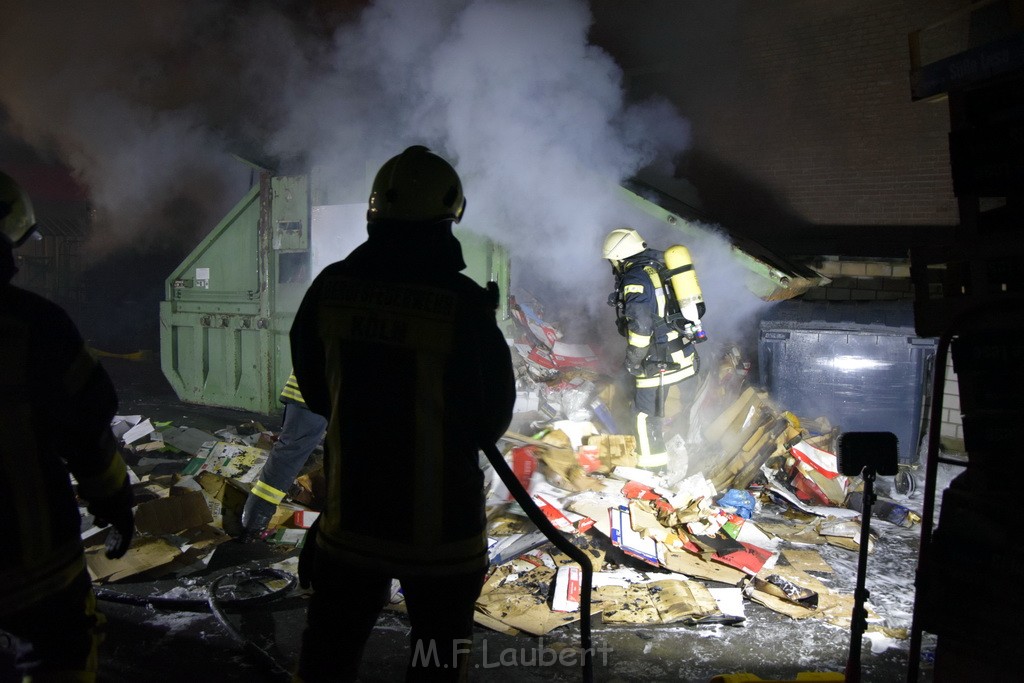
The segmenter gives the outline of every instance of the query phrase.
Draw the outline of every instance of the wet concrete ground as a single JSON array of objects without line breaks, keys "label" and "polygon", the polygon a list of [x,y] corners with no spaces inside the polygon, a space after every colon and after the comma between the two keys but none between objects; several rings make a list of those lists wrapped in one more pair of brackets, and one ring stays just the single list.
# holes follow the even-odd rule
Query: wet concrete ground
[{"label": "wet concrete ground", "polygon": [[[651,626],[593,625],[595,681],[706,681],[719,673],[750,672],[766,680],[790,680],[803,671],[843,671],[849,652],[849,632],[816,620],[794,620],[747,601],[745,623],[740,626]],[[237,643],[208,611],[186,611],[101,603],[109,622],[101,669],[105,681],[287,681],[284,673],[297,659],[306,598],[292,594],[263,607],[225,611],[233,627],[281,666],[278,670]],[[576,625],[555,631],[542,638],[504,635],[479,627],[474,634],[474,681],[581,681],[575,657],[561,654],[579,643],[579,629]],[[873,605],[892,624],[909,627],[914,548],[913,534],[897,533],[883,536],[873,557],[886,557],[890,570],[882,581],[867,579]],[[407,655],[408,622],[402,613],[384,612],[368,645],[362,668],[364,681],[382,682],[402,680]],[[222,572],[270,565],[289,555],[265,544],[247,545],[229,543],[219,547],[209,570],[185,581],[193,593]],[[908,641],[900,641],[876,655],[865,639],[861,658],[864,681],[905,681]],[[829,587],[852,593],[857,561],[840,549],[824,548],[822,554],[836,571]],[[181,588],[182,579],[141,583],[121,582],[109,588],[143,596]],[[890,572],[907,564],[910,568],[895,575]],[[931,680],[926,666],[921,681]]]},{"label": "wet concrete ground", "polygon": [[[228,620],[249,644],[238,643],[205,607],[197,604],[176,609],[103,601],[99,604],[107,619],[107,635],[101,651],[100,680],[113,682],[214,681],[283,681],[297,659],[306,601],[301,591],[295,590],[263,606],[224,610]],[[794,620],[745,600],[746,621],[740,626],[629,626],[594,623],[595,681],[707,681],[717,674],[747,672],[766,680],[788,680],[805,671],[843,671],[850,651],[849,631],[815,620]],[[478,626],[474,635],[473,681],[581,681],[576,657],[562,654],[579,643],[579,631],[576,625],[556,630],[543,638],[503,635]],[[135,414],[209,430],[257,419],[276,431],[280,426],[277,418],[180,403],[159,373],[158,362],[140,363],[112,359],[104,361],[120,392],[122,414]],[[877,520],[872,525],[881,535],[869,560],[867,582],[871,604],[889,627],[910,629],[919,528],[905,529]],[[204,587],[226,571],[262,569],[293,557],[297,551],[289,547],[229,542],[219,546],[206,570],[183,578],[141,582],[129,579],[106,587],[127,595],[146,596],[167,593],[204,596]],[[378,682],[403,680],[407,654],[408,621],[401,613],[385,612],[380,618],[363,660],[362,681]],[[909,640],[897,640],[873,653],[871,642],[864,640],[861,657],[864,682],[905,681]],[[856,580],[857,554],[830,546],[817,546],[823,557],[835,570],[831,576],[819,575],[831,588],[852,595]],[[934,644],[925,636],[921,681],[931,681],[928,660]],[[13,679],[0,661],[0,683]],[[901,502],[919,510],[920,499]]]}]

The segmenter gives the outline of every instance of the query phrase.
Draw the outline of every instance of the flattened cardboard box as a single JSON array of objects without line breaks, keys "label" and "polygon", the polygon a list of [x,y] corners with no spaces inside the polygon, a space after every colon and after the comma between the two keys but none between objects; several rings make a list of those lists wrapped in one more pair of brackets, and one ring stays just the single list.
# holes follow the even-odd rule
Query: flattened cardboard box
[{"label": "flattened cardboard box", "polygon": [[629,555],[653,565],[658,566],[658,553],[660,545],[654,538],[644,536],[633,528],[630,519],[630,506],[620,506],[616,508],[609,508],[609,518],[611,530],[611,540],[613,545],[620,548]]},{"label": "flattened cardboard box", "polygon": [[174,495],[149,501],[138,506],[135,512],[135,526],[139,532],[155,535],[170,534],[213,522],[213,517],[204,495],[198,491],[190,491],[179,495]]},{"label": "flattened cardboard box", "polygon": [[[86,562],[91,578],[95,581],[115,582],[134,575],[144,575],[149,578],[158,578],[175,569],[179,569],[212,552],[216,546],[230,538],[221,531],[208,526],[201,526],[189,530],[183,534],[168,541],[170,537],[136,536],[129,550],[123,557],[114,560],[106,558],[104,545],[94,545],[85,549]],[[175,539],[180,546],[170,541]],[[183,547],[188,549],[183,553]]]},{"label": "flattened cardboard box", "polygon": [[[852,595],[839,594],[834,592],[818,579],[793,567],[785,566],[777,566],[770,571],[802,587],[812,590],[818,594],[818,606],[813,609],[797,605],[759,590],[751,591],[750,599],[772,610],[796,619],[808,618],[808,617],[821,619],[845,629],[849,629],[854,600]],[[865,606],[868,612],[869,621],[878,619],[869,606]]]},{"label": "flattened cardboard box", "polygon": [[597,471],[601,472],[609,472],[619,466],[632,467],[637,465],[636,440],[633,435],[593,435],[584,438],[584,444],[590,446],[597,446],[599,450],[598,457],[602,464],[602,468]]},{"label": "flattened cardboard box", "polygon": [[[554,629],[577,621],[581,615],[578,611],[565,613],[553,612],[549,606],[546,592],[555,580],[556,570],[544,566],[527,568],[512,561],[495,569],[487,580],[476,603],[478,611],[504,625],[536,636],[542,636]],[[597,614],[602,610],[600,605],[592,603],[591,614]]]},{"label": "flattened cardboard box", "polygon": [[631,623],[635,624],[654,623],[668,624],[691,618],[697,619],[720,613],[717,601],[704,585],[696,581],[669,579],[624,587],[614,586],[603,586],[598,589],[598,595],[605,606],[603,620],[607,623]]},{"label": "flattened cardboard box", "polygon": [[123,557],[113,560],[106,558],[103,545],[86,549],[85,555],[88,569],[92,580],[112,582],[165,565],[175,559],[181,552],[179,548],[162,538],[156,537],[135,538],[131,547]]},{"label": "flattened cardboard box", "polygon": [[662,544],[659,548],[659,560],[661,565],[671,571],[702,579],[710,580],[733,585],[738,585],[747,578],[747,574],[740,570],[720,563],[707,561],[696,555],[685,550],[671,551]]}]

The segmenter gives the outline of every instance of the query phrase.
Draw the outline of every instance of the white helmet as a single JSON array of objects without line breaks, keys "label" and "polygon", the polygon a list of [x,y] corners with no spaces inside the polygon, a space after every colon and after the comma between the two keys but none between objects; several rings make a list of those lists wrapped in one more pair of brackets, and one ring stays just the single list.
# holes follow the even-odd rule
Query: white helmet
[{"label": "white helmet", "polygon": [[638,254],[646,249],[647,245],[643,238],[635,229],[627,228],[619,228],[611,231],[606,237],[603,246],[603,258],[613,261],[619,261]]}]

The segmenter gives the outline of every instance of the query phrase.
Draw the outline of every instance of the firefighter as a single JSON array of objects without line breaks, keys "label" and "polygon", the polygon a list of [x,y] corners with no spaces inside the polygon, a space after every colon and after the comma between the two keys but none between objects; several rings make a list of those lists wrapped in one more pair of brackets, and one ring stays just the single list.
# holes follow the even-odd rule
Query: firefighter
[{"label": "firefighter", "polygon": [[240,541],[251,542],[257,540],[266,529],[278,506],[287,495],[287,491],[315,448],[320,444],[326,430],[327,422],[325,418],[309,410],[303,398],[293,371],[289,377],[278,399],[285,405],[281,431],[257,480],[250,491],[243,509],[241,520],[244,529]]},{"label": "firefighter", "polygon": [[487,569],[483,475],[479,463],[479,444],[496,442],[510,423],[515,394],[510,351],[496,322],[497,290],[482,288],[460,272],[465,267],[460,244],[451,227],[461,219],[465,205],[461,181],[451,164],[423,146],[413,146],[387,161],[376,175],[369,198],[367,240],[343,260],[327,267],[312,283],[300,306],[290,333],[294,370],[310,409],[330,419],[324,448],[328,495],[324,511],[307,535],[300,558],[300,582],[313,587],[296,680],[355,680],[364,645],[390,593],[393,578],[399,580],[411,623],[409,680],[457,680],[466,675],[475,604]]},{"label": "firefighter", "polygon": [[[704,312],[704,304],[687,249],[677,245],[664,252],[650,248],[636,229],[620,228],[611,231],[604,240],[602,256],[611,262],[616,280],[616,290],[609,296],[609,303],[617,307],[617,328],[627,341],[625,367],[634,378],[635,388],[633,408],[638,449],[638,466],[659,471],[667,467],[669,460],[664,438],[664,409],[667,391],[697,374],[699,364],[694,342],[706,338],[699,320]],[[668,253],[681,260],[670,269],[665,263]]]},{"label": "firefighter", "polygon": [[96,607],[80,536],[81,518],[68,472],[75,476],[78,495],[101,526],[112,525],[105,540],[108,558],[122,557],[130,544],[134,528],[133,499],[126,467],[109,427],[118,403],[108,374],[90,357],[74,324],[58,305],[9,283],[17,271],[13,251],[35,231],[35,218],[29,197],[10,176],[0,172],[0,436],[0,517],[5,521],[4,548],[0,555],[0,629],[13,636],[15,664],[25,681],[95,681],[97,669],[98,628],[103,620]]}]

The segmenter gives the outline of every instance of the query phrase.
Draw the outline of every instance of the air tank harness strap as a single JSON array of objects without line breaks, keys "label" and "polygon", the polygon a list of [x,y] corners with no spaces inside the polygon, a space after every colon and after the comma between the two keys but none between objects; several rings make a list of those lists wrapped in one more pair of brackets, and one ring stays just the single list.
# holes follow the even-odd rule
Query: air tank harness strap
[{"label": "air tank harness strap", "polygon": [[[688,340],[680,335],[664,341],[659,341],[655,338],[652,342],[653,347],[651,356],[653,356],[657,363],[670,363],[672,359],[672,355],[678,351],[686,351],[688,346]],[[677,332],[676,328],[668,321],[662,320],[657,325],[663,325],[668,332]],[[684,355],[689,356],[692,352],[692,346],[690,346],[690,352]],[[674,368],[665,368],[665,370],[670,370]]]},{"label": "air tank harness strap", "polygon": [[666,280],[676,275],[684,273],[694,269],[694,267],[692,263],[674,268],[665,268],[662,272],[662,274]]}]

